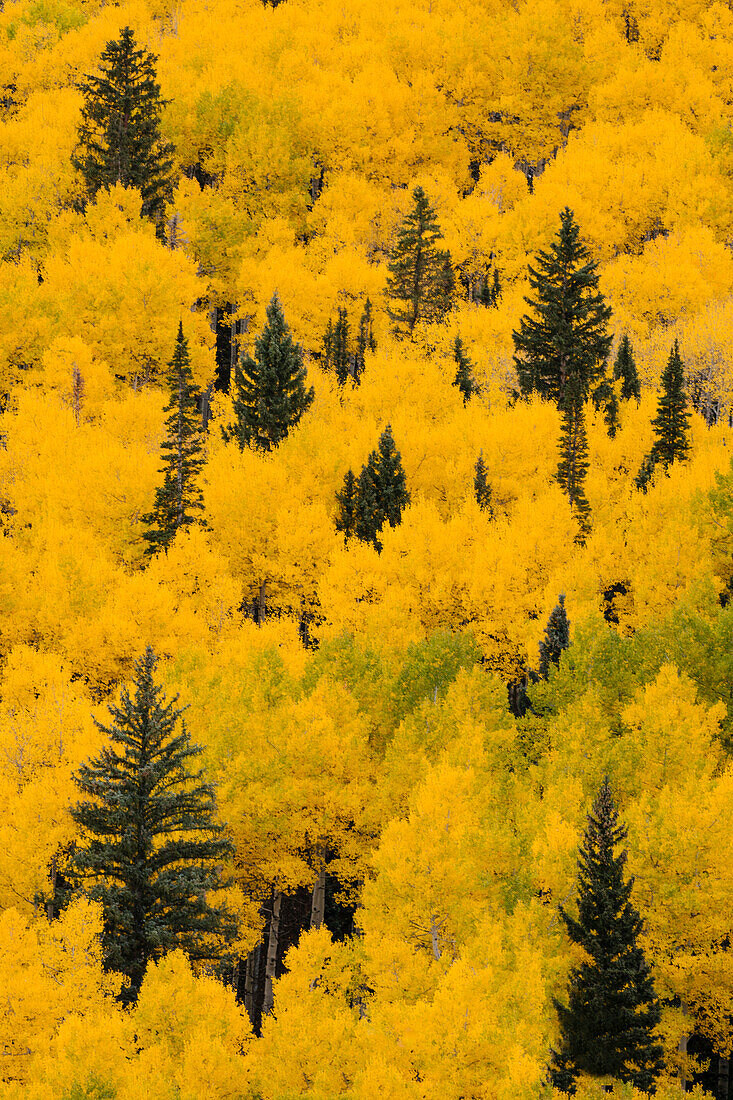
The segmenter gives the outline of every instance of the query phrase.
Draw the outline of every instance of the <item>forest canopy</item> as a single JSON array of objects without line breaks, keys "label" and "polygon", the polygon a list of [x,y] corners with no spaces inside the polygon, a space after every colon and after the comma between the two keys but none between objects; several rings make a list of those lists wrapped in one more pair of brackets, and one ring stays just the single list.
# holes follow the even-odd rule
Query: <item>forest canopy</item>
[{"label": "forest canopy", "polygon": [[10,0],[0,12],[0,971],[3,981],[0,1097],[9,1100],[174,1100],[485,1100],[694,1094],[731,1100],[733,980],[733,8],[699,0],[422,0],[386,8],[367,0],[179,0]]}]

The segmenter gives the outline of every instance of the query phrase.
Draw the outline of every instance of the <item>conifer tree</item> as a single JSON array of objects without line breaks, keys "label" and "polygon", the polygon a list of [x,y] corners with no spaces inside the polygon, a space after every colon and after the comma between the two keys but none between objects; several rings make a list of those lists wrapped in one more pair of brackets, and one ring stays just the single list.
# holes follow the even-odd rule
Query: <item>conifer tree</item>
[{"label": "conifer tree", "polygon": [[598,289],[598,276],[588,248],[580,241],[579,228],[570,209],[566,208],[560,215],[561,225],[558,235],[548,250],[538,252],[535,267],[529,267],[529,281],[535,297],[524,299],[533,311],[521,318],[519,330],[513,332],[516,366],[522,395],[536,392],[565,408],[568,402],[581,403],[588,399],[592,386],[601,378],[612,340],[606,329],[612,313]]},{"label": "conifer tree", "polygon": [[242,358],[235,371],[234,388],[235,392],[234,407],[236,422],[223,432],[225,440],[235,439],[241,449],[248,444],[266,452],[279,445],[311,405],[314,398],[314,388],[306,389],[306,372],[303,362],[303,352],[301,346],[294,343],[276,293],[267,308],[265,326],[256,341],[254,359],[248,356]]},{"label": "conifer tree", "polygon": [[649,965],[637,941],[644,925],[630,900],[634,879],[625,880],[626,851],[613,854],[628,832],[620,825],[607,777],[601,786],[588,819],[578,865],[578,920],[559,909],[571,940],[585,951],[587,959],[570,972],[567,1007],[555,1000],[560,1026],[560,1049],[553,1051],[548,1076],[554,1086],[574,1094],[577,1075],[610,1076],[650,1092],[663,1068],[662,1049],[655,1032],[661,1015]]},{"label": "conifer tree", "polygon": [[487,477],[487,473],[481,452],[475,465],[474,490],[475,498],[481,510],[489,513],[489,516],[493,518],[492,497],[492,489]]},{"label": "conifer tree", "polygon": [[353,472],[350,468],[344,478],[343,488],[336,495],[338,510],[335,524],[336,530],[343,533],[346,540],[355,533],[357,498],[357,483]]},{"label": "conifer tree", "polygon": [[333,368],[333,352],[334,330],[333,322],[330,317],[325,331],[323,341],[323,351],[322,358],[324,370],[329,371]]},{"label": "conifer tree", "polygon": [[165,102],[161,97],[155,66],[157,58],[146,50],[137,49],[132,29],[124,27],[118,40],[109,41],[101,56],[100,75],[88,75],[78,86],[83,96],[82,119],[78,132],[78,144],[72,156],[72,164],[83,177],[88,198],[92,200],[100,189],[108,189],[117,184],[140,189],[142,199],[142,214],[153,219],[162,233],[165,207],[172,197],[172,146],[162,140],[160,132],[161,115]]},{"label": "conifer tree", "polygon": [[202,492],[198,483],[198,476],[204,464],[204,443],[198,408],[199,389],[193,384],[188,347],[180,321],[173,357],[169,367],[168,377],[170,396],[166,409],[169,414],[165,422],[166,436],[161,446],[163,483],[156,491],[154,509],[141,518],[148,528],[142,535],[147,542],[146,553],[153,554],[161,550],[167,550],[177,531],[202,520],[200,516],[204,508]]},{"label": "conifer tree", "polygon": [[411,335],[417,322],[433,322],[442,320],[453,304],[455,281],[449,253],[436,247],[443,235],[437,223],[435,212],[422,188],[418,186],[413,192],[413,208],[405,217],[389,259],[388,295],[393,302],[388,311],[397,335]]},{"label": "conifer tree", "polygon": [[333,329],[332,348],[332,366],[335,371],[339,384],[344,385],[351,372],[350,368],[351,364],[349,352],[349,326],[346,308],[339,308],[337,321]]},{"label": "conifer tree", "polygon": [[655,464],[660,463],[666,468],[676,461],[683,461],[689,453],[689,435],[690,417],[684,379],[684,365],[679,352],[678,340],[674,344],[661,380],[662,390],[658,401],[657,416],[651,421],[656,437],[652,450],[652,457]]},{"label": "conifer tree", "polygon": [[473,379],[473,365],[464,350],[460,335],[456,335],[453,347],[453,354],[456,365],[456,372],[453,384],[458,387],[464,398],[464,404],[479,390]]},{"label": "conifer tree", "polygon": [[366,351],[376,352],[376,341],[373,334],[373,316],[372,305],[369,298],[367,298],[359,323],[356,351],[354,358],[354,381],[358,384],[364,371]]},{"label": "conifer tree", "polygon": [[633,353],[628,335],[625,333],[620,342],[613,369],[613,379],[622,381],[620,396],[622,400],[626,401],[633,398],[639,403],[641,396],[641,388]]},{"label": "conifer tree", "polygon": [[194,960],[215,960],[223,955],[236,930],[231,913],[210,903],[206,895],[221,887],[220,866],[234,851],[215,818],[214,791],[194,764],[202,749],[191,743],[175,698],[168,702],[153,677],[158,660],[149,646],[135,666],[134,694],[123,688],[119,705],[110,706],[111,726],[96,725],[110,740],[98,757],[81,766],[76,781],[84,797],[70,812],[80,831],[80,842],[73,853],[71,870],[76,886],[93,899],[101,901],[104,913],[103,948],[106,968],[120,973],[127,978],[126,999],[135,1000],[149,961],[180,947]]},{"label": "conifer tree", "polygon": [[372,543],[378,551],[381,551],[381,544],[377,537],[383,523],[383,518],[380,507],[372,470],[369,465],[365,464],[356,482],[356,497],[354,507],[354,520],[353,533],[359,540]]},{"label": "conifer tree", "polygon": [[548,679],[551,665],[559,665],[561,654],[570,645],[569,628],[569,622],[565,608],[565,594],[560,594],[557,604],[551,613],[544,632],[544,636],[539,645],[539,676],[544,679]]},{"label": "conifer tree", "polygon": [[394,528],[400,523],[402,512],[411,500],[406,485],[406,476],[402,465],[401,456],[395,445],[389,423],[385,428],[380,437],[377,449],[370,455],[367,466],[371,474],[375,488],[380,518],[378,530],[387,522]]},{"label": "conifer tree", "polygon": [[618,430],[619,425],[618,418],[618,400],[613,383],[605,377],[594,390],[592,396],[593,404],[597,410],[603,409],[603,416],[609,438],[614,438]]},{"label": "conifer tree", "polygon": [[567,496],[572,510],[580,525],[580,541],[583,541],[590,529],[590,507],[583,488],[588,467],[588,451],[583,406],[569,402],[562,415],[560,443],[560,460],[557,473],[557,479]]}]

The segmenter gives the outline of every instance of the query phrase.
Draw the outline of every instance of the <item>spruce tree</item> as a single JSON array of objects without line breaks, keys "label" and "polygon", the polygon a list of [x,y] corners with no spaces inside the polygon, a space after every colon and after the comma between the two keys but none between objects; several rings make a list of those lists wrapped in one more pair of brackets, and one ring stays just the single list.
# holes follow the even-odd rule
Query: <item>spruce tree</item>
[{"label": "spruce tree", "polygon": [[367,463],[362,469],[356,484],[353,533],[359,540],[371,543],[377,550],[381,552],[381,544],[378,539],[378,535],[383,523],[383,517],[380,507],[372,470]]},{"label": "spruce tree", "polygon": [[148,544],[145,551],[149,555],[168,548],[178,530],[202,522],[203,498],[198,481],[198,476],[204,464],[204,443],[198,408],[199,389],[193,384],[188,347],[180,321],[173,357],[169,365],[168,378],[170,395],[166,410],[169,414],[165,422],[166,436],[161,446],[163,483],[156,491],[153,511],[141,517],[148,528],[142,535]]},{"label": "spruce tree", "polygon": [[680,355],[677,339],[674,344],[661,380],[662,391],[658,401],[657,416],[651,421],[656,436],[651,454],[655,464],[661,463],[665,469],[674,462],[684,460],[689,452],[689,434],[690,418],[684,380],[684,366]]},{"label": "spruce tree", "polygon": [[492,497],[492,489],[487,477],[487,473],[481,452],[475,465],[474,488],[474,492],[476,500],[481,510],[488,512],[489,516],[493,518]]},{"label": "spruce tree", "polygon": [[357,483],[353,472],[350,468],[344,478],[343,488],[336,495],[338,510],[335,524],[336,530],[343,533],[346,540],[355,533],[357,498]]},{"label": "spruce tree", "polygon": [[406,478],[400,454],[395,445],[389,423],[385,428],[380,437],[377,449],[370,455],[367,466],[371,474],[375,488],[380,518],[378,530],[382,528],[385,521],[393,528],[400,524],[402,512],[411,500],[406,485]]},{"label": "spruce tree", "polygon": [[560,1048],[553,1052],[548,1074],[551,1084],[572,1094],[580,1072],[597,1077],[610,1076],[650,1093],[663,1067],[661,1046],[655,1033],[661,1016],[649,965],[637,941],[644,925],[630,900],[634,879],[625,880],[626,851],[613,854],[628,832],[620,825],[607,777],[603,782],[588,819],[578,865],[578,920],[559,909],[571,941],[584,950],[588,958],[570,972],[567,1007],[555,1000],[560,1026]]},{"label": "spruce tree", "polygon": [[593,404],[597,410],[603,409],[604,421],[609,438],[614,438],[618,430],[619,425],[618,418],[618,400],[613,383],[604,377],[592,394]]},{"label": "spruce tree", "polygon": [[303,362],[303,349],[293,341],[276,293],[267,308],[265,326],[256,341],[254,359],[248,356],[242,357],[235,371],[234,388],[235,424],[224,431],[225,440],[235,439],[241,449],[248,444],[266,452],[279,445],[311,405],[314,398],[314,388],[306,389],[306,372]]},{"label": "spruce tree", "polygon": [[539,252],[534,267],[529,267],[529,281],[535,297],[525,299],[533,312],[522,317],[518,331],[514,331],[515,361],[522,395],[536,392],[565,408],[569,399],[578,404],[587,400],[592,387],[602,375],[612,340],[606,329],[612,313],[598,289],[598,275],[589,251],[580,239],[579,228],[570,209],[566,208],[560,215],[561,223],[558,235],[548,250]]},{"label": "spruce tree", "polygon": [[641,388],[633,353],[628,335],[625,333],[620,342],[613,368],[613,380],[622,380],[620,396],[622,400],[626,401],[633,398],[639,403],[641,396]]},{"label": "spruce tree", "polygon": [[580,529],[579,541],[583,541],[590,529],[590,507],[583,488],[588,467],[588,451],[583,406],[569,402],[562,415],[560,443],[560,460],[557,473],[557,479],[567,496],[572,511],[579,523]]},{"label": "spruce tree", "polygon": [[339,308],[337,321],[333,329],[332,348],[332,366],[335,371],[339,385],[344,385],[347,379],[351,374],[351,364],[349,352],[349,326],[346,308]]},{"label": "spruce tree", "polygon": [[417,322],[433,322],[442,320],[453,304],[455,281],[449,253],[436,247],[443,235],[437,223],[435,212],[422,188],[418,186],[413,192],[413,207],[404,220],[389,258],[388,294],[393,303],[388,311],[397,335],[411,335]]},{"label": "spruce tree", "polygon": [[570,645],[569,628],[569,622],[565,608],[565,594],[560,594],[558,603],[551,613],[544,632],[544,636],[539,645],[539,676],[544,679],[548,679],[551,665],[558,666],[562,652]]},{"label": "spruce tree", "polygon": [[119,705],[110,706],[111,725],[95,724],[110,740],[98,757],[81,766],[75,780],[85,798],[69,811],[81,834],[73,853],[70,872],[76,888],[102,903],[104,919],[102,943],[106,968],[126,976],[125,1000],[136,999],[148,963],[174,948],[182,948],[191,959],[214,961],[223,955],[236,930],[232,915],[206,898],[221,885],[221,864],[232,856],[233,848],[215,819],[214,791],[195,764],[202,750],[191,743],[175,698],[168,702],[153,678],[158,660],[149,646],[135,666],[134,695],[124,688]]},{"label": "spruce tree", "polygon": [[100,75],[88,75],[78,86],[83,96],[82,119],[78,132],[78,144],[72,156],[72,164],[83,177],[88,198],[92,200],[100,189],[108,189],[116,184],[138,188],[142,197],[142,214],[153,219],[162,233],[165,207],[172,197],[172,146],[162,140],[160,130],[162,109],[165,105],[156,78],[156,56],[143,49],[137,49],[132,29],[124,27],[118,40],[109,41],[101,56]]},{"label": "spruce tree", "polygon": [[464,404],[479,391],[473,379],[473,364],[465,353],[460,336],[456,335],[453,347],[453,355],[456,365],[456,372],[453,384],[458,387],[464,398]]},{"label": "spruce tree", "polygon": [[373,333],[373,320],[372,305],[369,298],[367,298],[359,323],[356,351],[354,358],[354,382],[358,384],[364,369],[367,350],[376,352],[376,343]]}]

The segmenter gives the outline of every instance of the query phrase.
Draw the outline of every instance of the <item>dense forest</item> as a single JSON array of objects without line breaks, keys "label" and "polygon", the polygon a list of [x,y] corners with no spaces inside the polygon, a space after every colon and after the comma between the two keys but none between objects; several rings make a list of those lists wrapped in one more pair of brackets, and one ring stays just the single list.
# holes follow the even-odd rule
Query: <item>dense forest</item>
[{"label": "dense forest", "polygon": [[13,1100],[487,1100],[733,1096],[733,9],[731,0],[417,0],[389,7],[332,0],[6,0],[0,19],[0,1094]]}]

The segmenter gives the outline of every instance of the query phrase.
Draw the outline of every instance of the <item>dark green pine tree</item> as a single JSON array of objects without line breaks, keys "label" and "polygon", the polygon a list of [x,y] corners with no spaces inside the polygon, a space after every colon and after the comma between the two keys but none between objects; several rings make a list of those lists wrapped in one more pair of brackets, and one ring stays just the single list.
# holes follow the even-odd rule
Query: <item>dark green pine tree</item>
[{"label": "dark green pine tree", "polygon": [[332,319],[330,317],[324,334],[322,360],[324,370],[329,371],[333,368],[333,354],[334,328]]},{"label": "dark green pine tree", "polygon": [[453,347],[453,355],[456,366],[456,372],[453,384],[458,387],[464,399],[464,404],[479,391],[473,379],[473,364],[466,354],[461,341],[460,335],[456,335]]},{"label": "dark green pine tree", "polygon": [[651,422],[656,436],[651,455],[654,464],[663,464],[665,469],[676,461],[682,461],[687,457],[690,448],[689,439],[690,418],[684,380],[684,367],[676,339],[661,379],[662,390],[658,402],[657,415]]},{"label": "dark green pine tree", "polygon": [[108,189],[117,184],[140,189],[142,199],[142,214],[153,219],[162,233],[165,207],[173,195],[172,170],[173,146],[162,140],[160,130],[162,109],[165,105],[156,78],[156,56],[143,49],[137,49],[132,29],[124,27],[118,40],[109,41],[101,57],[99,76],[88,76],[78,85],[83,97],[82,114],[77,146],[72,156],[72,164],[83,177],[88,198],[92,200],[99,190]]},{"label": "dark green pine tree", "polygon": [[314,388],[306,389],[306,371],[303,365],[303,352],[301,346],[294,343],[276,293],[267,308],[265,326],[256,341],[254,359],[248,356],[242,358],[235,372],[234,386],[235,394],[234,400],[235,424],[223,432],[226,440],[235,439],[241,449],[248,444],[267,452],[281,443],[311,405],[314,398]]},{"label": "dark green pine tree", "polygon": [[198,482],[198,476],[204,464],[203,432],[197,405],[199,392],[193,383],[187,341],[184,336],[181,321],[168,374],[170,396],[166,409],[169,414],[165,422],[166,436],[161,446],[163,483],[156,491],[154,509],[141,518],[148,528],[142,535],[148,544],[145,551],[149,555],[168,548],[177,531],[194,523],[202,523],[203,497]]},{"label": "dark green pine tree", "polygon": [[397,335],[411,335],[417,322],[435,322],[443,319],[452,306],[455,288],[455,280],[449,253],[436,247],[443,235],[437,223],[435,212],[422,188],[418,186],[413,192],[413,207],[404,220],[389,259],[388,293],[392,303],[388,311]]},{"label": "dark green pine tree", "polygon": [[589,251],[582,241],[571,210],[567,207],[561,214],[560,231],[548,250],[538,253],[535,267],[529,267],[529,281],[535,297],[524,299],[533,311],[521,318],[519,330],[513,332],[516,365],[521,393],[527,395],[536,392],[565,408],[569,397],[574,402],[586,401],[593,386],[603,374],[612,339],[606,330],[612,313],[598,289],[598,275]]},{"label": "dark green pine tree", "polygon": [[405,472],[402,465],[401,456],[395,445],[389,423],[380,436],[378,447],[369,457],[367,468],[370,472],[375,488],[380,519],[378,531],[386,521],[393,529],[400,523],[403,510],[410,503],[410,495],[407,489]]},{"label": "dark green pine tree", "polygon": [[559,445],[560,457],[557,474],[557,479],[567,496],[573,513],[578,521],[580,527],[579,542],[583,542],[590,529],[590,506],[585,495],[584,484],[588,466],[588,452],[583,405],[569,402],[562,415],[560,441]]},{"label": "dark green pine tree", "polygon": [[359,540],[371,543],[377,550],[381,552],[381,544],[377,536],[383,524],[383,515],[380,507],[372,469],[367,463],[362,469],[356,484],[353,533]]},{"label": "dark green pine tree", "polygon": [[620,396],[622,400],[626,401],[633,398],[639,403],[641,396],[641,388],[633,353],[628,334],[624,334],[620,342],[613,369],[613,379],[622,381]]},{"label": "dark green pine tree", "polygon": [[481,510],[487,512],[490,518],[493,518],[492,497],[492,489],[487,477],[487,472],[481,452],[475,465],[474,492],[476,500]]},{"label": "dark green pine tree", "polygon": [[365,365],[366,350],[370,350],[373,354],[376,350],[376,341],[373,334],[373,314],[372,305],[369,298],[367,298],[359,323],[356,350],[354,358],[354,383],[359,384]]},{"label": "dark green pine tree", "polygon": [[338,510],[335,524],[336,530],[343,533],[346,541],[355,533],[357,498],[357,483],[353,472],[350,468],[344,478],[343,488],[336,495]]},{"label": "dark green pine tree", "polygon": [[346,308],[339,308],[337,321],[333,329],[332,354],[332,366],[335,371],[339,385],[344,385],[351,374],[351,361],[349,351],[350,332]]},{"label": "dark green pine tree", "polygon": [[618,824],[618,815],[607,778],[603,781],[588,821],[578,863],[578,920],[559,909],[571,940],[585,951],[587,959],[570,972],[567,1007],[555,1000],[560,1026],[560,1048],[553,1052],[548,1074],[551,1085],[574,1094],[576,1080],[581,1072],[596,1077],[609,1076],[651,1093],[663,1068],[662,1047],[655,1032],[661,1015],[649,965],[637,941],[644,925],[630,900],[634,879],[625,880],[626,851],[613,854],[626,837],[626,829]]},{"label": "dark green pine tree", "polygon": [[618,400],[613,383],[604,377],[592,394],[592,398],[594,405],[597,410],[603,409],[603,414],[607,432],[610,438],[614,438],[618,430],[619,425],[618,416]]},{"label": "dark green pine tree", "polygon": [[544,636],[539,645],[539,676],[544,679],[548,679],[551,666],[558,666],[562,652],[569,647],[570,642],[569,631],[569,622],[565,608],[565,595],[561,594],[555,607],[551,613],[544,632]]},{"label": "dark green pine tree", "polygon": [[214,792],[196,765],[202,750],[191,743],[175,698],[168,702],[154,680],[157,659],[149,646],[135,666],[134,695],[123,689],[119,706],[110,706],[111,726],[96,725],[110,740],[99,756],[81,767],[75,780],[85,799],[70,810],[81,837],[73,853],[70,872],[76,889],[102,903],[104,916],[102,943],[106,968],[126,976],[125,999],[136,999],[148,962],[175,948],[182,948],[191,959],[213,961],[223,956],[236,931],[235,920],[225,908],[212,905],[206,896],[221,886],[221,865],[232,856],[233,847],[215,818]]}]

